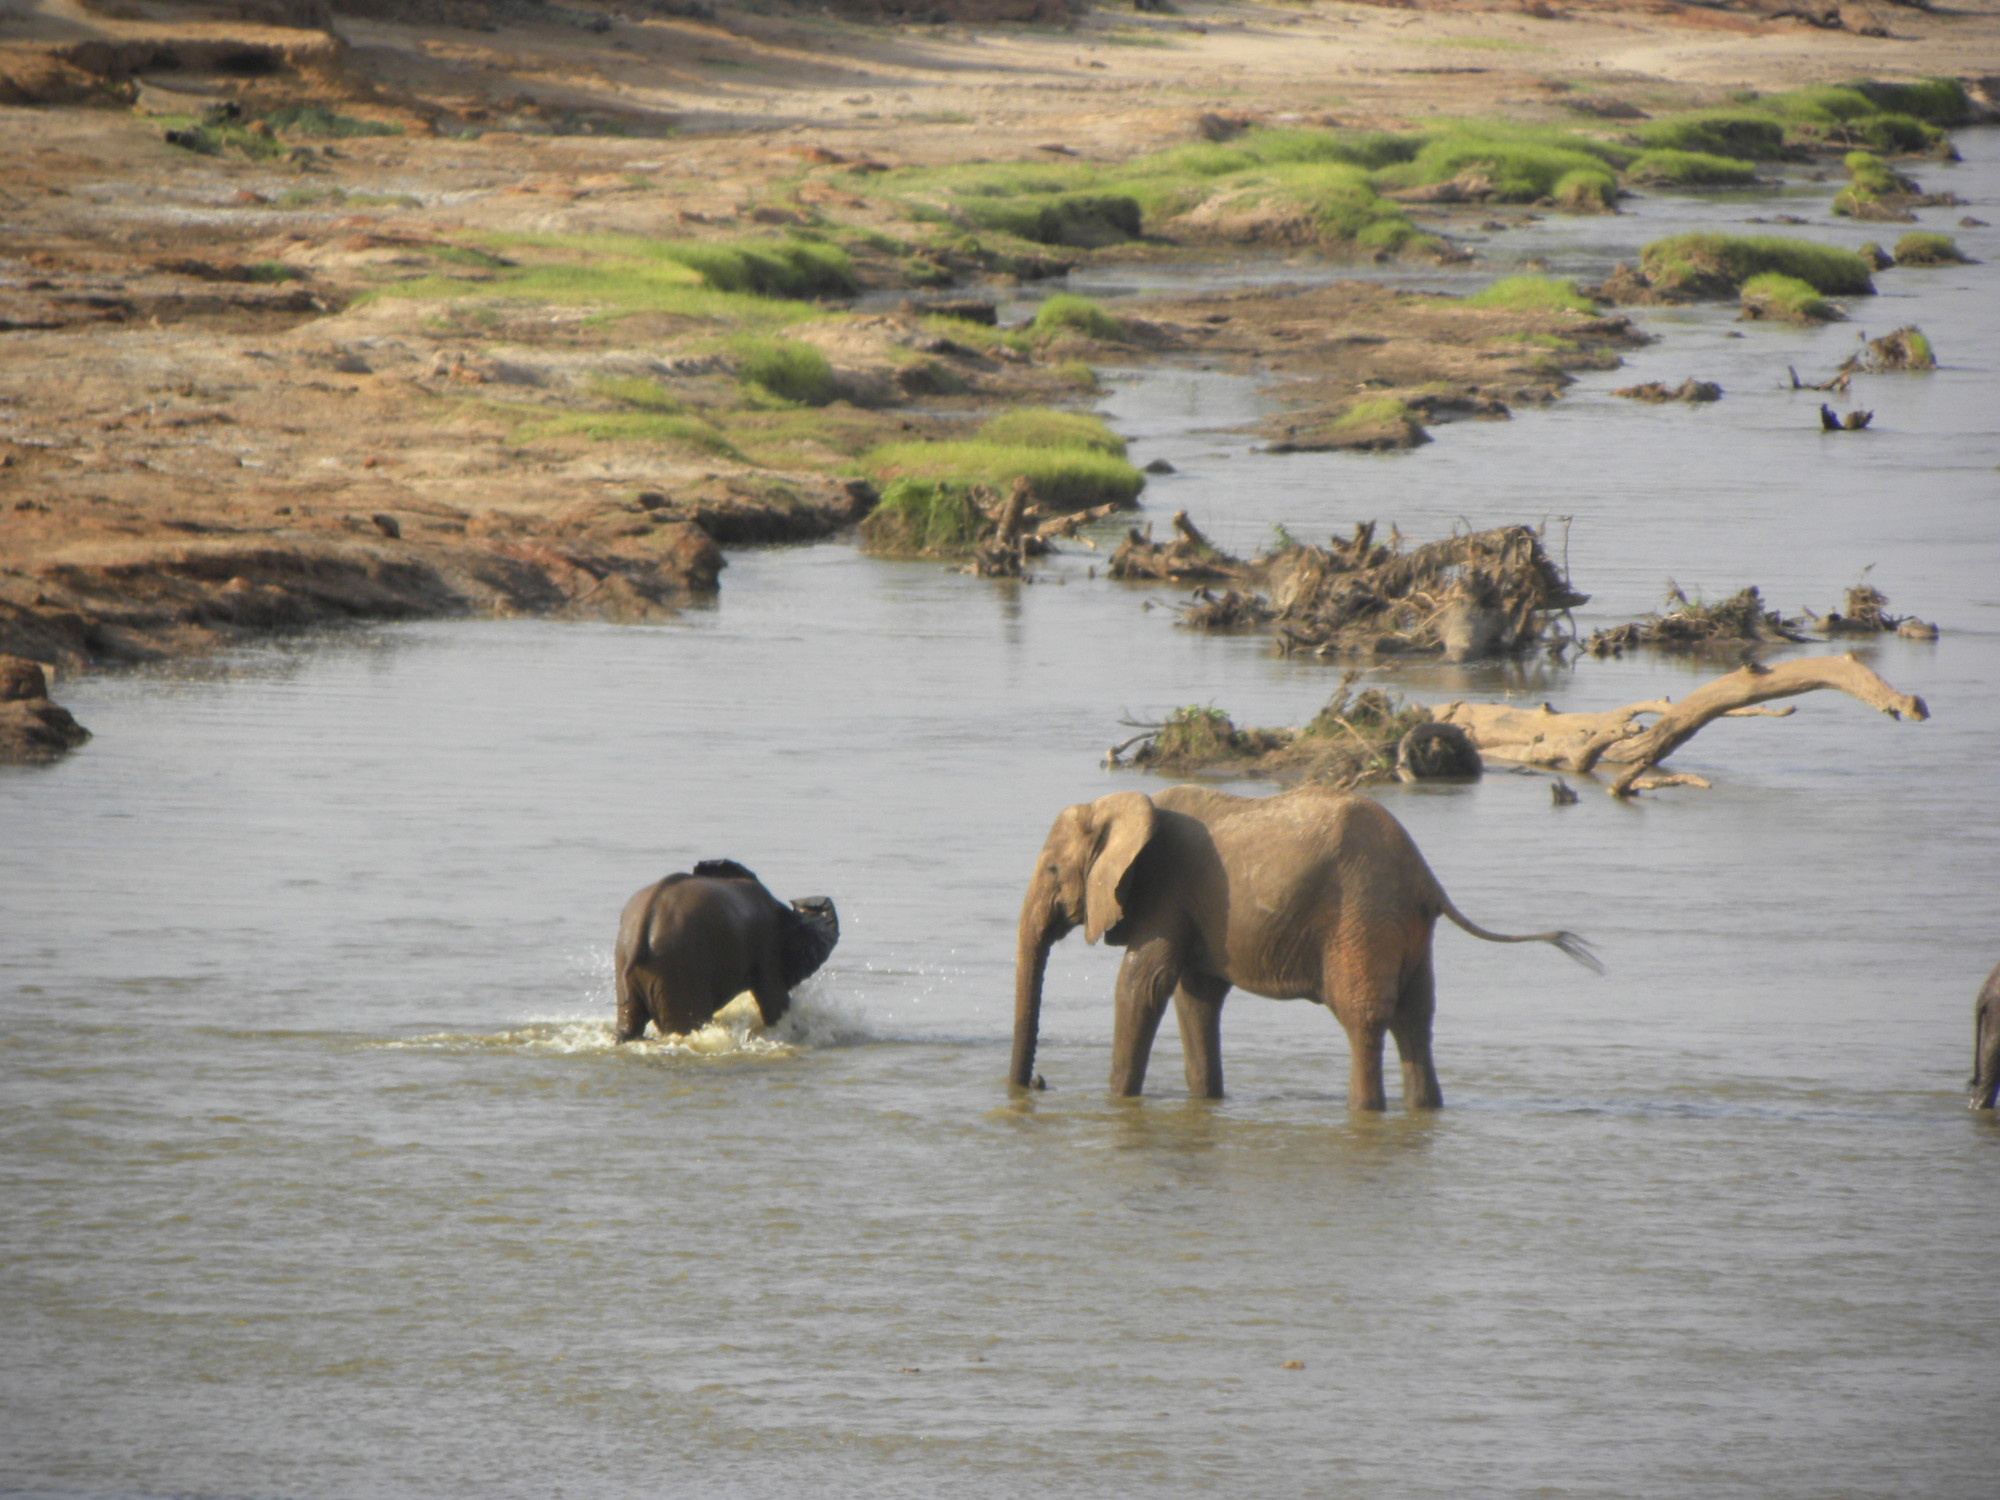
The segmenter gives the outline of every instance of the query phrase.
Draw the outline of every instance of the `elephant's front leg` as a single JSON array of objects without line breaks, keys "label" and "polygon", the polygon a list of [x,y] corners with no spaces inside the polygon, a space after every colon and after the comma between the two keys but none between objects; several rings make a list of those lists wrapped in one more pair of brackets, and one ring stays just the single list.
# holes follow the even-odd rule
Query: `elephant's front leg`
[{"label": "elephant's front leg", "polygon": [[1223,1070],[1220,1052],[1220,1020],[1223,1001],[1231,986],[1225,981],[1210,976],[1188,974],[1175,992],[1175,1009],[1183,1048],[1185,1073],[1189,1092],[1195,1096],[1218,1099],[1224,1096]]},{"label": "elephant's front leg", "polygon": [[1178,960],[1171,944],[1160,938],[1131,946],[1121,964],[1116,986],[1111,1091],[1130,1098],[1142,1092],[1150,1051],[1168,999],[1178,981]]}]

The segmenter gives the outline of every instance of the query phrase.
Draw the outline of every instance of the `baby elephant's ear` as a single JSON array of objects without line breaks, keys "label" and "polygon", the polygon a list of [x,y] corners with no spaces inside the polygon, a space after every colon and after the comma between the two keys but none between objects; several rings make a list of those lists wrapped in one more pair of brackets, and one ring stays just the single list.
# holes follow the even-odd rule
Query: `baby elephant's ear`
[{"label": "baby elephant's ear", "polygon": [[837,943],[839,932],[837,912],[830,898],[822,895],[793,900],[792,914],[781,937],[781,959],[785,986],[789,990],[821,967]]},{"label": "baby elephant's ear", "polygon": [[1134,860],[1152,838],[1156,822],[1156,809],[1150,798],[1138,792],[1120,792],[1101,798],[1089,805],[1089,821],[1094,848],[1085,879],[1085,939],[1093,944],[1125,917],[1123,885]]}]

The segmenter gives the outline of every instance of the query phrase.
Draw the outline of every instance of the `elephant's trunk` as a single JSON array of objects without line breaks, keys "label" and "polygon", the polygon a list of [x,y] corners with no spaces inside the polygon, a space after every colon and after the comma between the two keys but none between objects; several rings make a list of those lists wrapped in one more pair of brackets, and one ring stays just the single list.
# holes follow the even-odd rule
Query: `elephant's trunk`
[{"label": "elephant's trunk", "polygon": [[1039,899],[1032,888],[1023,907],[1017,942],[1015,1023],[1010,1078],[1011,1085],[1024,1090],[1032,1086],[1044,978],[1051,945],[1066,929],[1054,917],[1051,904]]}]

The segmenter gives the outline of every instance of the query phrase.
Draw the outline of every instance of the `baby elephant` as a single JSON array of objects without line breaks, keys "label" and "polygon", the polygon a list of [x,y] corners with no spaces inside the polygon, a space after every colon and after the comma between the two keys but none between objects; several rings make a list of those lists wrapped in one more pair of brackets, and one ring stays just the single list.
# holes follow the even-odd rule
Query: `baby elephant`
[{"label": "baby elephant", "polygon": [[650,1019],[661,1034],[682,1034],[698,1029],[739,993],[751,991],[766,1025],[775,1024],[789,1009],[791,989],[820,968],[838,941],[838,917],[830,897],[814,896],[783,904],[747,869],[730,859],[698,862],[691,873],[674,873],[633,895],[623,911],[616,947],[617,1041],[639,1038]]},{"label": "baby elephant", "polygon": [[1981,1110],[1993,1110],[2000,1095],[2000,965],[1996,965],[1985,981],[1975,1006],[1975,1072],[1969,1086],[1972,1091],[1970,1107]]}]

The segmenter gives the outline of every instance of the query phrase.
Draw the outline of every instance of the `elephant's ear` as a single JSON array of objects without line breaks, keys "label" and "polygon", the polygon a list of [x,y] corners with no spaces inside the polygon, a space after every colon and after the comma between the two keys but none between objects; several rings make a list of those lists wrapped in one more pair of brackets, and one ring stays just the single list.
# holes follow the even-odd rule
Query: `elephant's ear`
[{"label": "elephant's ear", "polygon": [[818,896],[793,900],[791,916],[780,939],[781,947],[780,958],[786,990],[790,990],[821,967],[837,943],[839,930],[837,913],[830,898]]},{"label": "elephant's ear", "polygon": [[1096,845],[1085,878],[1085,940],[1094,944],[1125,917],[1123,889],[1130,867],[1154,834],[1156,810],[1150,798],[1138,792],[1122,792],[1103,797],[1090,804],[1090,821]]}]

